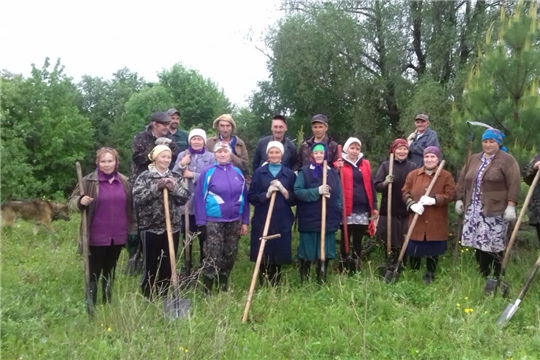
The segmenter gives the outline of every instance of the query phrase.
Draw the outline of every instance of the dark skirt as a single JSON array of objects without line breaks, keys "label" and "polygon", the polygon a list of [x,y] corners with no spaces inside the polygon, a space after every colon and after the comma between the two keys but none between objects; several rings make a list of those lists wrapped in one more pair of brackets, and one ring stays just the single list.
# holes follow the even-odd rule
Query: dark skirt
[{"label": "dark skirt", "polygon": [[[396,248],[401,248],[408,230],[409,216],[401,217],[393,216],[391,224],[391,247]],[[377,228],[377,236],[385,245],[387,240],[387,216],[380,216]]]},{"label": "dark skirt", "polygon": [[447,248],[447,241],[427,241],[425,238],[423,241],[413,240],[409,240],[406,252],[406,256],[417,257],[425,257],[438,256],[442,255],[446,252]]},{"label": "dark skirt", "polygon": [[[310,261],[314,261],[320,259],[320,246],[321,232],[300,232],[300,241],[298,249],[298,258],[304,260]],[[330,233],[326,233],[325,238],[325,258],[328,260],[334,259],[336,256],[336,249],[335,232]]]}]

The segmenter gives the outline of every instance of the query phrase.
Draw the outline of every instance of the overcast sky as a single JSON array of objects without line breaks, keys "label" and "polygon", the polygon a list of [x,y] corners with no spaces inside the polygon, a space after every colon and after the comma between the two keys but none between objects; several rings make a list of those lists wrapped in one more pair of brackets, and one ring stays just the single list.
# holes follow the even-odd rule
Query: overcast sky
[{"label": "overcast sky", "polygon": [[60,57],[66,73],[77,81],[85,74],[110,78],[116,70],[126,67],[148,80],[157,80],[156,73],[179,62],[190,68],[196,69],[220,85],[233,103],[244,104],[247,96],[256,88],[256,81],[267,79],[266,58],[245,38],[251,30],[258,39],[268,26],[274,23],[282,15],[279,11],[280,0],[214,0],[155,0],[151,1],[133,0],[129,1],[117,0],[3,0],[0,4],[2,19],[0,23],[0,68],[28,76],[33,62],[40,68],[47,55],[53,63]]}]

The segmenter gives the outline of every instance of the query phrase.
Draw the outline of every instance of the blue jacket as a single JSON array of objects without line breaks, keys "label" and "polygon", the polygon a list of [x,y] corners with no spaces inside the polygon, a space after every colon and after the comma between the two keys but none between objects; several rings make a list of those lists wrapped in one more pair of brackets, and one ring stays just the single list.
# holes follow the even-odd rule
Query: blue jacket
[{"label": "blue jacket", "polygon": [[428,128],[422,136],[418,137],[418,133],[414,140],[410,145],[409,152],[409,159],[421,168],[424,165],[423,156],[423,151],[429,146],[434,146],[439,147],[438,135],[433,129]]},{"label": "blue jacket", "polygon": [[216,163],[202,171],[196,186],[194,202],[195,219],[197,225],[206,225],[207,222],[232,222],[242,218],[242,224],[249,225],[249,203],[247,199],[247,185],[245,179],[241,170],[231,164],[224,165],[220,165]]}]

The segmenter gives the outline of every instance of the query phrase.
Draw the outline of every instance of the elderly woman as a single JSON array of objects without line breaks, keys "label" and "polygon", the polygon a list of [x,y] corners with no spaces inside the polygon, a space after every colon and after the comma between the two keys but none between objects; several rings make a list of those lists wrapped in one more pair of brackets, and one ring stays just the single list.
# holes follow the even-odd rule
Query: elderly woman
[{"label": "elderly woman", "polygon": [[[393,175],[389,175],[389,161],[386,161],[381,164],[374,179],[374,183],[376,190],[382,194],[380,210],[380,217],[377,229],[377,235],[386,243],[387,235],[388,196],[390,196],[391,202],[391,254],[386,254],[392,258],[387,260],[392,264],[395,264],[408,229],[409,213],[405,204],[402,199],[402,195],[401,190],[404,186],[407,175],[418,167],[416,163],[408,160],[409,145],[406,139],[396,139],[391,145],[389,150],[390,154],[394,154]],[[388,194],[388,185],[392,182],[392,193]]]},{"label": "elderly woman", "polygon": [[[347,226],[349,239],[345,240],[351,244],[350,253],[346,253],[343,224],[341,227],[342,238],[341,245],[341,253],[342,261],[348,265],[350,273],[359,270],[362,240],[364,236],[368,231],[368,225],[379,216],[376,193],[371,173],[371,167],[370,162],[366,159],[361,151],[362,147],[361,141],[357,138],[351,137],[346,142],[343,148],[342,161],[339,160],[335,162],[334,166],[343,173],[343,196],[347,218]],[[370,235],[374,235],[375,229],[373,222],[370,231]]]},{"label": "elderly woman", "polygon": [[[187,179],[187,187],[194,195],[195,187],[203,170],[214,163],[214,154],[206,149],[205,145],[206,141],[206,132],[201,129],[194,129],[189,132],[188,139],[189,146],[187,150],[180,153],[174,166],[173,171],[181,173],[184,179]],[[189,224],[189,231],[194,233],[197,229],[194,212],[193,195],[188,204]],[[204,244],[207,234],[202,232],[198,235],[200,254],[200,263],[203,264],[204,254]],[[185,253],[186,260],[192,258],[192,246],[190,246],[189,254]],[[184,217],[182,217],[182,233],[184,233],[184,240],[186,237],[185,230]],[[191,262],[185,266],[189,269],[191,268]],[[185,206],[181,211],[185,211]]]},{"label": "elderly woman", "polygon": [[[298,173],[294,188],[294,192],[297,199],[298,226],[300,234],[300,243],[298,249],[298,257],[300,265],[300,279],[302,283],[306,280],[312,262],[317,261],[316,271],[318,284],[325,280],[329,260],[336,258],[335,233],[339,228],[341,220],[342,195],[339,177],[336,170],[327,166],[327,184],[323,186],[323,163],[328,155],[328,149],[324,143],[314,143],[311,149],[311,164],[303,166]],[[326,196],[326,216],[325,255],[324,270],[320,257],[322,213],[322,196]]]},{"label": "elderly woman", "polygon": [[[530,225],[535,226],[537,231],[537,236],[540,242],[540,186],[537,185],[533,192],[532,198],[529,204],[528,213]],[[534,178],[536,174],[540,168],[540,151],[530,162],[525,168],[523,172],[523,179],[526,184],[531,185]]]},{"label": "elderly woman", "polygon": [[402,189],[402,198],[410,212],[409,219],[409,225],[415,214],[419,215],[416,225],[412,232],[406,253],[410,258],[411,268],[417,271],[420,267],[422,257],[426,257],[427,271],[423,279],[426,284],[430,284],[434,279],[439,256],[446,252],[448,235],[447,227],[448,217],[448,204],[454,200],[456,190],[454,180],[448,171],[442,170],[429,195],[424,194],[437,170],[441,159],[441,152],[437,147],[429,146],[424,151],[424,166],[409,173]]},{"label": "elderly woman", "polygon": [[516,219],[516,205],[519,199],[520,187],[520,170],[518,164],[514,158],[506,152],[506,148],[502,147],[504,136],[502,132],[496,129],[487,129],[482,136],[482,152],[472,155],[460,175],[457,188],[457,200],[455,206],[456,212],[460,215],[465,212],[461,241],[462,245],[476,248],[476,258],[482,276],[488,277],[493,270],[495,278],[500,275],[502,254],[506,247],[506,237],[509,223]]},{"label": "elderly woman", "polygon": [[154,295],[166,296],[169,288],[172,271],[177,269],[171,269],[170,262],[170,255],[168,243],[168,236],[164,216],[164,200],[163,189],[168,188],[168,202],[175,254],[178,248],[181,222],[180,206],[185,204],[191,193],[181,185],[181,176],[169,170],[172,152],[167,145],[156,145],[148,156],[151,162],[147,170],[140,174],[135,181],[133,188],[133,196],[139,207],[139,229],[143,246],[144,261],[141,285],[143,294],[150,301]]},{"label": "elderly woman", "polygon": [[94,304],[96,304],[99,279],[102,278],[102,303],[111,303],[112,289],[117,262],[122,249],[126,244],[129,233],[136,234],[137,230],[132,207],[131,185],[128,178],[117,171],[119,163],[117,151],[111,148],[99,148],[96,154],[96,170],[83,178],[82,183],[85,195],[80,195],[80,184],[78,183],[71,196],[69,202],[71,209],[81,211],[86,208],[86,213],[89,238],[90,293]]},{"label": "elderly woman", "polygon": [[259,273],[259,280],[262,286],[265,280],[269,280],[271,285],[277,285],[280,281],[282,265],[291,264],[292,260],[291,251],[291,241],[292,235],[291,230],[294,220],[294,215],[291,208],[294,204],[294,185],[296,177],[293,171],[281,163],[284,151],[283,143],[276,141],[269,141],[266,151],[268,161],[255,171],[248,195],[249,202],[255,207],[252,221],[250,261],[256,262],[260,245],[260,238],[263,234],[271,196],[273,192],[277,192],[270,224],[268,235],[281,234],[280,238],[270,240],[266,244],[263,255],[261,271]]},{"label": "elderly woman", "polygon": [[228,279],[232,270],[238,250],[239,237],[247,235],[249,220],[249,204],[247,198],[247,186],[242,171],[231,164],[232,150],[228,143],[219,142],[214,145],[215,164],[203,170],[197,183],[194,200],[195,204],[195,220],[202,232],[208,233],[204,249],[205,258],[203,268],[203,278],[206,294],[210,295],[214,282],[217,281],[220,291],[227,291],[228,285]]}]

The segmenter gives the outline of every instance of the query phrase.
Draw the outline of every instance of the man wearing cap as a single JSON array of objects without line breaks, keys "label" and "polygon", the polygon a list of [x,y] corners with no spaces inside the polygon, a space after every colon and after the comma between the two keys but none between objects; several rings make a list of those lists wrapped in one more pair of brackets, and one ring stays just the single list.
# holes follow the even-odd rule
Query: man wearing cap
[{"label": "man wearing cap", "polygon": [[228,144],[232,150],[231,156],[232,164],[241,170],[245,174],[247,170],[248,160],[248,152],[244,141],[234,134],[236,130],[236,124],[230,114],[223,114],[213,121],[213,126],[218,134],[207,139],[206,146],[209,151],[214,152],[214,146],[219,142],[223,142]]},{"label": "man wearing cap", "polygon": [[285,134],[287,130],[287,123],[285,117],[281,115],[275,115],[272,120],[271,129],[273,135],[263,137],[258,141],[255,152],[253,163],[253,173],[267,161],[267,146],[270,141],[277,141],[281,143],[285,149],[282,157],[281,164],[291,169],[296,165],[297,159],[297,151],[296,146]]},{"label": "man wearing cap", "polygon": [[327,136],[328,124],[328,117],[322,114],[317,114],[311,118],[311,126],[313,134],[311,138],[304,140],[301,145],[298,158],[297,165],[295,170],[310,164],[311,158],[311,149],[314,143],[322,143],[326,145],[328,149],[328,166],[333,167],[334,162],[338,160],[337,143]]},{"label": "man wearing cap", "polygon": [[429,128],[430,122],[429,117],[424,114],[418,114],[415,118],[415,124],[416,130],[408,136],[407,140],[409,145],[409,157],[411,161],[415,163],[421,168],[424,164],[424,150],[429,146],[439,147],[438,135],[435,131]]},{"label": "man wearing cap", "polygon": [[156,140],[159,138],[163,138],[159,141],[167,141],[172,153],[171,170],[174,165],[177,157],[180,151],[177,144],[173,140],[172,136],[169,131],[169,127],[171,120],[167,113],[161,112],[155,112],[150,116],[151,123],[145,127],[145,130],[137,134],[134,138],[132,144],[132,172],[130,180],[133,184],[136,179],[143,171],[148,170],[148,166],[151,162],[147,156],[156,145]]},{"label": "man wearing cap", "polygon": [[189,145],[188,140],[188,134],[186,131],[179,129],[180,119],[180,113],[176,108],[172,108],[167,111],[167,116],[168,114],[171,120],[169,126],[169,130],[172,136],[174,141],[178,146],[180,151],[183,151],[187,149]]}]

